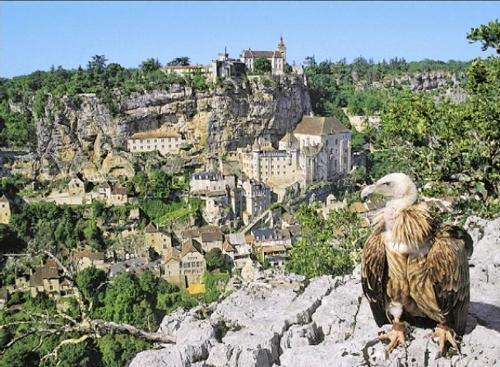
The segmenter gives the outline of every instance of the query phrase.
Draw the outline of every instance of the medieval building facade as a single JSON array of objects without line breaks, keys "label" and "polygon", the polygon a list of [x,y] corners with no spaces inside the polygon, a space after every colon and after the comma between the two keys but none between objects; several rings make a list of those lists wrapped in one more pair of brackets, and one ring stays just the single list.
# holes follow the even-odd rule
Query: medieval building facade
[{"label": "medieval building facade", "polygon": [[278,144],[278,150],[271,145],[256,141],[252,148],[238,149],[243,172],[249,177],[273,187],[285,182],[289,185],[298,182],[300,186],[304,187],[315,181],[330,180],[346,175],[351,170],[351,132],[347,129],[336,119],[332,117],[320,117],[304,116],[293,132],[285,135]]},{"label": "medieval building facade", "polygon": [[283,37],[280,37],[280,40],[275,51],[255,51],[250,49],[244,50],[241,54],[241,60],[246,66],[247,70],[254,71],[254,61],[259,58],[263,58],[270,61],[273,75],[283,75],[284,73],[286,61],[286,47],[283,40]]}]

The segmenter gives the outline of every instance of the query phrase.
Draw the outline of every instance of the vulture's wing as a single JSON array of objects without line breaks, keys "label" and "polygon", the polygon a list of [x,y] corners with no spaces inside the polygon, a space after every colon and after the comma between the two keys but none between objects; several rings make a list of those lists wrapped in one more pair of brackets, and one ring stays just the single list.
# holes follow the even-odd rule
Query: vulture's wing
[{"label": "vulture's wing", "polygon": [[361,277],[363,292],[368,300],[376,322],[379,327],[390,322],[387,317],[385,312],[386,298],[387,272],[388,272],[384,240],[382,234],[378,233],[371,236],[364,245],[362,256]]},{"label": "vulture's wing", "polygon": [[429,278],[433,285],[437,303],[447,321],[448,325],[454,329],[459,335],[463,335],[465,329],[470,297],[470,287],[468,257],[472,252],[472,240],[469,234],[458,227],[446,226],[443,229],[439,230],[434,238],[431,248],[427,256],[427,266],[429,273]]}]

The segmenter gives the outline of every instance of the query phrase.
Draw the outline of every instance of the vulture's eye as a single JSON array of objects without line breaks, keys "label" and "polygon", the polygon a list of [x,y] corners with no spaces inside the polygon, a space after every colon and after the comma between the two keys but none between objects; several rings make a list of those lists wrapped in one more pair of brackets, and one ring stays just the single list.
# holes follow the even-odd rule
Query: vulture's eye
[{"label": "vulture's eye", "polygon": [[388,186],[390,186],[390,182],[384,182],[383,185]]}]

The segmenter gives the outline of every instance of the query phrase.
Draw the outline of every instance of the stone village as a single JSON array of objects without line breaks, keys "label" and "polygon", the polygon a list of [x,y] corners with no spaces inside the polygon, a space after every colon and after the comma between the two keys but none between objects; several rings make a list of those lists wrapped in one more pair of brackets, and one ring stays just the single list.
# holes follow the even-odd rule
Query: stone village
[{"label": "stone village", "polygon": [[[351,133],[336,118],[304,115],[294,129],[286,133],[276,144],[262,137],[256,138],[254,144],[228,152],[226,157],[208,156],[206,164],[191,174],[187,196],[202,200],[201,212],[204,224],[181,230],[160,227],[151,222],[141,230],[136,229],[134,223],[142,216],[138,208],[131,209],[128,218],[129,228],[118,235],[124,238],[133,237],[138,238],[138,246],[118,254],[81,249],[71,254],[72,269],[79,270],[92,266],[107,271],[110,278],[122,271],[139,272],[148,269],[172,283],[196,293],[207,267],[205,255],[213,249],[219,249],[226,261],[243,274],[252,270],[256,261],[265,262],[270,266],[284,266],[288,252],[300,237],[300,228],[295,220],[277,205],[293,195],[304,191],[313,183],[324,181],[332,182],[349,174],[352,168],[351,155]],[[165,66],[163,72],[181,74],[204,73],[214,80],[218,78],[228,79],[237,78],[253,70],[255,60],[262,58],[270,60],[272,77],[284,76],[286,61],[286,45],[281,37],[275,51],[263,51],[243,50],[240,59],[233,59],[225,52],[209,65]],[[101,179],[89,186],[88,179],[75,174],[65,189],[52,191],[46,197],[25,199],[29,201],[43,200],[68,205],[80,205],[100,201],[109,206],[120,206],[137,202],[137,198],[130,196],[128,190],[117,182]],[[180,155],[185,147],[193,143],[172,126],[164,125],[160,128],[130,133],[123,148],[133,155],[155,152],[164,157]],[[52,260],[48,260],[27,274],[19,274],[14,284],[0,289],[3,300],[11,293],[19,290],[28,291],[33,295],[43,292],[57,299],[71,291],[60,270]],[[9,199],[0,197],[0,223],[8,223],[10,216]],[[330,209],[347,206],[345,202],[337,202],[331,194],[322,207],[325,217]],[[293,65],[291,72],[299,76],[303,74],[301,66]],[[369,210],[359,203],[351,209],[361,213]],[[236,162],[237,170],[227,170],[227,162]],[[238,230],[227,231],[220,228],[229,226]],[[281,210],[277,217],[274,210]]]}]

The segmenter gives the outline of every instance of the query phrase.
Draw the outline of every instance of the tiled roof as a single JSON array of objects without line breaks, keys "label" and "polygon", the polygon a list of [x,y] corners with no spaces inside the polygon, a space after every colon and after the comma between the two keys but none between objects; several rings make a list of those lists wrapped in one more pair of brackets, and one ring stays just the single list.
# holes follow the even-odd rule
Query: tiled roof
[{"label": "tiled roof", "polygon": [[300,123],[298,124],[293,133],[296,134],[319,135],[319,136],[337,134],[341,133],[350,132],[350,130],[346,128],[334,117],[324,117],[308,116],[304,116]]},{"label": "tiled roof", "polygon": [[192,239],[188,239],[182,244],[182,248],[180,256],[182,258],[190,252],[197,252],[201,254],[203,253],[201,247],[201,246],[198,241]]},{"label": "tiled roof", "polygon": [[289,132],[279,141],[285,143],[289,146],[293,146],[298,144],[298,141],[296,137],[290,132]]},{"label": "tiled roof", "polygon": [[243,51],[242,56],[245,58],[281,58],[282,56],[281,52],[276,50],[277,51],[254,51],[250,49],[248,49]]},{"label": "tiled roof", "polygon": [[269,253],[278,252],[286,252],[286,247],[283,245],[274,245],[272,246],[262,246],[257,249],[258,252],[261,252],[265,254]]},{"label": "tiled roof", "polygon": [[140,132],[135,133],[130,136],[130,139],[137,139],[158,138],[166,138],[179,137],[180,135],[175,131],[171,129],[165,129],[161,128],[159,129],[151,130]]},{"label": "tiled roof", "polygon": [[176,70],[193,69],[202,68],[206,67],[203,65],[198,64],[194,65],[168,65],[164,66],[164,69],[168,70],[168,69],[172,70]]},{"label": "tiled roof", "polygon": [[172,260],[176,261],[178,262],[180,258],[180,251],[175,248],[171,247],[166,253],[165,257],[165,261],[166,263]]},{"label": "tiled roof", "polygon": [[96,252],[88,250],[80,250],[82,251],[78,251],[74,252],[73,257],[76,260],[81,259],[86,257],[93,260],[104,260],[105,256],[104,252]]},{"label": "tiled roof", "polygon": [[44,265],[36,268],[30,278],[30,286],[43,286],[43,279],[54,279],[59,278],[59,272],[57,266],[52,265],[56,263],[47,261]]},{"label": "tiled roof", "polygon": [[232,245],[227,241],[226,240],[223,244],[223,250],[226,252],[234,252],[234,249]]},{"label": "tiled roof", "polygon": [[200,233],[197,227],[192,229],[188,229],[181,232],[181,237],[184,239],[194,238],[200,236]]},{"label": "tiled roof", "polygon": [[145,233],[155,233],[159,232],[157,228],[155,227],[153,223],[150,222],[145,228]]},{"label": "tiled roof", "polygon": [[239,245],[244,244],[246,243],[244,234],[240,233],[233,233],[226,236],[226,238],[231,245]]},{"label": "tiled roof", "polygon": [[112,190],[112,195],[126,195],[128,194],[128,190],[126,188],[118,186],[115,186]]},{"label": "tiled roof", "polygon": [[202,232],[201,235],[201,241],[204,242],[209,242],[222,241],[223,239],[223,234],[218,232]]}]

